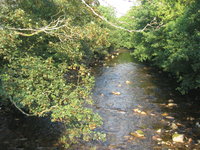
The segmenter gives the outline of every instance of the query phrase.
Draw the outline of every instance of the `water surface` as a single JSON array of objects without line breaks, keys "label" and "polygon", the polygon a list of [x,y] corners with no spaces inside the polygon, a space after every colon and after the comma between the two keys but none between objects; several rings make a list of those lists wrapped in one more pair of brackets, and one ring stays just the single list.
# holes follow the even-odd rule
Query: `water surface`
[{"label": "water surface", "polygon": [[[104,124],[99,130],[107,134],[107,141],[103,143],[95,145],[96,149],[110,149],[143,150],[160,149],[177,148],[184,149],[198,147],[197,140],[199,137],[199,130],[195,123],[198,122],[199,109],[198,105],[193,105],[190,98],[179,96],[173,89],[173,83],[160,75],[161,73],[141,64],[135,62],[131,56],[129,51],[122,50],[119,55],[105,61],[104,67],[98,68],[96,72],[96,80],[95,87],[93,91],[93,97],[95,104],[94,109],[103,119]],[[185,143],[173,143],[172,137],[175,132],[179,134],[184,134],[185,138]],[[132,135],[140,129],[144,134],[144,138],[138,138]],[[192,107],[192,111],[188,109]]]}]

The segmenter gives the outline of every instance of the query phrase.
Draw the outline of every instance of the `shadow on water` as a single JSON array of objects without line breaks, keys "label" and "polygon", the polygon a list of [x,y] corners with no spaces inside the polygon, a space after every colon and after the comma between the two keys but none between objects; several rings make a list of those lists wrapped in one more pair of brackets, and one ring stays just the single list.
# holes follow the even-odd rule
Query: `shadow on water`
[{"label": "shadow on water", "polygon": [[61,123],[57,122],[51,122],[50,118],[38,117],[27,117],[23,115],[18,112],[13,113],[13,114],[9,113],[5,113],[5,110],[0,110],[0,149],[5,150],[54,150],[61,149],[62,145],[58,143],[59,136],[60,138],[64,127]]},{"label": "shadow on water", "polygon": [[[140,150],[163,149],[195,149],[199,148],[200,137],[199,118],[200,113],[199,108],[199,102],[194,100],[191,96],[179,96],[178,92],[174,91],[174,82],[168,80],[165,75],[145,65],[140,64],[132,58],[129,51],[123,51],[118,54],[120,55],[111,56],[110,59],[106,60],[104,66],[96,69],[96,84],[93,93],[93,98],[95,102],[94,109],[103,118],[104,124],[99,130],[107,134],[107,142],[90,146],[98,149],[110,149],[114,150],[117,149]],[[177,134],[184,137],[178,143],[173,137]],[[142,131],[142,137],[137,137],[137,131]]]}]

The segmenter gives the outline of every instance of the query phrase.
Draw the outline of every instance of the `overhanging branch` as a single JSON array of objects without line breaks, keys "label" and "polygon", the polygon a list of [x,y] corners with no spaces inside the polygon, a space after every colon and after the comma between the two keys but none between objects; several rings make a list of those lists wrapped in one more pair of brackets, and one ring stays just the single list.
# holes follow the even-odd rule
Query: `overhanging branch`
[{"label": "overhanging branch", "polygon": [[97,13],[96,12],[92,7],[85,2],[85,0],[81,0],[84,5],[91,10],[91,12],[102,20],[106,22],[108,24],[114,27],[119,29],[124,30],[131,33],[132,32],[141,32],[147,29],[147,27],[149,27],[155,24],[157,24],[156,19],[155,17],[149,24],[147,24],[143,29],[137,30],[130,30],[121,26],[119,26],[109,21],[104,17],[100,15]]}]

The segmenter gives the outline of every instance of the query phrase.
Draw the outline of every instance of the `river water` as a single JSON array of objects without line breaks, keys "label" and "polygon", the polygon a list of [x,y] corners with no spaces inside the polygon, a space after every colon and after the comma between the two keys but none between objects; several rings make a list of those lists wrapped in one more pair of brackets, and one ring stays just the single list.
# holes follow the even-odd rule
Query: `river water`
[{"label": "river water", "polygon": [[[163,149],[200,149],[198,142],[200,130],[198,126],[199,116],[200,113],[199,104],[191,101],[191,100],[195,101],[191,97],[178,95],[173,89],[172,85],[173,85],[172,81],[167,80],[161,72],[156,71],[145,65],[140,64],[134,61],[130,54],[130,52],[126,50],[121,50],[118,54],[107,60],[105,62],[104,66],[96,69],[96,81],[93,93],[93,98],[95,103],[93,108],[103,119],[103,126],[98,130],[107,134],[107,142],[91,145],[91,147],[98,149],[115,150],[140,150]],[[180,142],[176,142],[171,139],[176,134],[183,137]]]}]

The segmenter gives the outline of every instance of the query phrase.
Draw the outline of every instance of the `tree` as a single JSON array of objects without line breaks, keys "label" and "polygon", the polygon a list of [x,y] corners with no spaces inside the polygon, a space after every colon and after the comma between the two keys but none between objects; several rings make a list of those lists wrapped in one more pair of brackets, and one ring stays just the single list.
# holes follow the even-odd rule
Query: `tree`
[{"label": "tree", "polygon": [[134,18],[133,20],[129,19],[129,24],[132,24],[134,28],[138,29],[142,27],[155,17],[157,24],[153,24],[148,28],[142,32],[132,34],[132,41],[129,40],[128,43],[135,49],[133,55],[141,61],[146,61],[155,66],[169,73],[176,78],[180,86],[177,88],[183,95],[193,89],[199,89],[199,64],[198,66],[199,59],[199,55],[198,51],[199,47],[199,10],[198,12],[199,5],[199,1],[195,0],[190,1],[188,0],[170,1],[172,0],[153,0],[149,1],[143,0],[140,6],[132,8],[132,10],[125,16]]},{"label": "tree", "polygon": [[[99,19],[94,17],[85,5],[75,0],[69,0],[65,1],[59,0],[42,0],[40,1],[24,0],[10,1],[4,1],[0,6],[1,34],[0,41],[0,53],[1,71],[0,75],[2,80],[0,97],[1,103],[14,105],[19,111],[26,115],[43,116],[48,116],[54,121],[61,121],[67,126],[62,139],[67,147],[76,142],[81,138],[86,141],[93,139],[102,139],[104,135],[93,130],[102,124],[101,118],[90,109],[85,107],[86,104],[92,104],[90,93],[95,79],[90,74],[89,64],[95,59],[102,55],[101,50],[105,50],[110,45],[107,40],[108,33],[108,29],[99,26]],[[98,5],[97,1],[90,0],[86,3]]]}]

